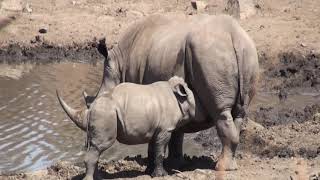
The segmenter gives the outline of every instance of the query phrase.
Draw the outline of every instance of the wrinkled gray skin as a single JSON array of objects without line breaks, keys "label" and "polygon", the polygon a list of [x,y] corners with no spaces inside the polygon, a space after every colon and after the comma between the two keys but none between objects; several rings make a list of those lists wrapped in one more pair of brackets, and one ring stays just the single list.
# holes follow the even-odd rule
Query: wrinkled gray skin
[{"label": "wrinkled gray skin", "polygon": [[75,124],[83,130],[87,132],[88,151],[85,158],[86,170],[86,175],[85,179],[93,179],[99,157],[101,153],[113,145],[116,139],[121,143],[130,145],[137,144],[149,143],[148,150],[148,165],[146,171],[151,173],[151,176],[162,176],[167,174],[163,167],[163,161],[166,147],[169,141],[172,131],[182,126],[195,116],[195,100],[192,92],[182,78],[174,77],[166,81],[161,81],[146,85],[142,85],[130,83],[122,83],[110,91],[106,91],[98,96],[88,110],[86,110],[80,122],[75,116],[74,110],[67,105],[57,92],[57,94],[60,104]]},{"label": "wrinkled gray skin", "polygon": [[[255,93],[255,88],[258,78],[259,65],[255,45],[246,33],[235,20],[228,16],[191,16],[187,18],[167,17],[159,15],[149,17],[134,24],[126,31],[116,46],[108,52],[104,42],[100,42],[98,49],[105,57],[103,80],[97,96],[104,92],[109,90],[121,82],[130,82],[146,84],[162,80],[168,80],[171,76],[176,75],[184,78],[196,98],[197,108],[194,121],[173,132],[169,144],[169,159],[182,160],[182,151],[183,133],[195,132],[209,128],[215,125],[223,146],[221,154],[216,165],[216,170],[237,170],[237,165],[235,159],[236,148],[239,142],[240,127],[251,100]],[[86,97],[87,105],[90,106],[91,99],[95,97]]]}]

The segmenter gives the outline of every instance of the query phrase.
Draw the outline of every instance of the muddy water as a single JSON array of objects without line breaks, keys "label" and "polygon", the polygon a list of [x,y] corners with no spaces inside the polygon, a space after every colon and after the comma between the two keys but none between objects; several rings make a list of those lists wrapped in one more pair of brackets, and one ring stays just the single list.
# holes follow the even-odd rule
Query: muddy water
[{"label": "muddy water", "polygon": [[[81,95],[82,90],[86,89],[89,93],[93,94],[98,88],[101,81],[102,73],[102,64],[95,66],[86,64],[68,63],[62,64],[38,65],[37,66],[28,64],[17,66],[0,65],[0,172],[25,171],[30,171],[44,168],[58,160],[82,161],[83,155],[83,149],[85,134],[70,121],[59,105],[56,97],[55,90],[59,89],[60,93],[64,98],[67,103],[76,108],[84,105],[83,99]],[[122,158],[128,155],[134,155],[141,154],[146,155],[147,149],[147,145],[127,146],[116,143],[115,145],[103,154],[103,158],[109,160]],[[203,151],[200,145],[187,141],[185,144],[187,154],[200,155]]]}]

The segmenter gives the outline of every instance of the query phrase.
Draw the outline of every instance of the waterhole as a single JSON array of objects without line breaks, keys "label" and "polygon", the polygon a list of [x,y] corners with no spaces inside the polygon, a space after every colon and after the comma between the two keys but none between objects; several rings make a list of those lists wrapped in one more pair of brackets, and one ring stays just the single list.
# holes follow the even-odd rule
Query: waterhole
[{"label": "waterhole", "polygon": [[[93,65],[76,63],[61,63],[59,64],[37,65],[27,64],[10,66],[6,65],[0,65],[0,172],[32,171],[45,168],[58,160],[64,160],[74,162],[80,162],[83,160],[85,139],[85,133],[76,127],[68,118],[58,103],[56,95],[56,89],[58,89],[61,95],[70,106],[77,108],[84,106],[84,101],[81,94],[84,89],[93,94],[97,91],[101,82],[102,74],[102,64]],[[114,160],[122,158],[129,155],[131,156],[141,154],[146,157],[147,145],[131,145],[131,146],[115,143],[109,150],[105,151],[102,157],[107,160]],[[200,155],[203,151],[201,145],[195,144],[187,140],[184,145],[186,154]]]}]

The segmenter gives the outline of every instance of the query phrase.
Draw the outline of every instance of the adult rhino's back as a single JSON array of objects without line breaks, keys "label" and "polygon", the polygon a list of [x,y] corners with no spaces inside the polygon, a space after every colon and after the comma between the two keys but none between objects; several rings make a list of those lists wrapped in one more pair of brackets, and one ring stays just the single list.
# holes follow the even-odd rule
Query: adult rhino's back
[{"label": "adult rhino's back", "polygon": [[124,61],[125,67],[122,74],[122,79],[127,82],[133,82],[147,84],[161,80],[167,80],[174,75],[181,75],[181,69],[182,61],[184,57],[183,50],[185,42],[185,38],[189,28],[189,24],[188,23],[163,16],[155,15],[133,24],[127,31],[121,39],[119,43],[119,47],[125,55]]}]

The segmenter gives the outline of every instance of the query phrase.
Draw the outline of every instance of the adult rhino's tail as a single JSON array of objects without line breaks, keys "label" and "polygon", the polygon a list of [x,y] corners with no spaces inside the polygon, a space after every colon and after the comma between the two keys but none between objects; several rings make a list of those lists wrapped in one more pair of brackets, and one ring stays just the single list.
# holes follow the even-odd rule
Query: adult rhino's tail
[{"label": "adult rhino's tail", "polygon": [[76,110],[67,105],[64,100],[60,97],[58,90],[56,90],[56,92],[59,102],[63,109],[67,114],[72,121],[81,129],[85,131],[86,131],[87,123],[87,119],[86,115],[88,110]]},{"label": "adult rhino's tail", "polygon": [[255,94],[256,90],[257,83],[259,76],[259,68],[257,52],[254,42],[252,40],[244,30],[240,26],[237,22],[233,21],[233,26],[234,24],[232,35],[232,39],[235,52],[238,66],[238,84],[239,88],[238,103],[246,109]]}]

